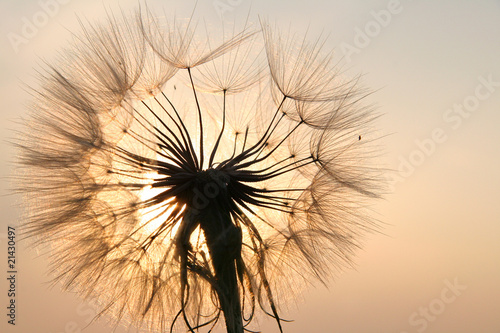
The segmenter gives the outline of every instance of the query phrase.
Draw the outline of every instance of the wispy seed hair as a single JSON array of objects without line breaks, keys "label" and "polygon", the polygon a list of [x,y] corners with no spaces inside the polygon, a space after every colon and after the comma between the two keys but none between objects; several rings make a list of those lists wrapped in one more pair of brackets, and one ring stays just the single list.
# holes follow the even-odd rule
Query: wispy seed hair
[{"label": "wispy seed hair", "polygon": [[18,188],[25,196],[24,234],[40,245],[49,244],[52,275],[67,289],[79,292],[83,297],[96,300],[102,315],[110,315],[118,322],[145,328],[152,332],[191,331],[212,327],[224,319],[229,332],[242,332],[260,311],[274,318],[282,331],[281,305],[302,285],[318,281],[325,283],[336,270],[349,265],[363,233],[377,228],[369,212],[368,199],[381,195],[381,169],[376,165],[377,146],[374,122],[377,116],[363,100],[370,93],[359,86],[360,77],[349,80],[337,66],[332,53],[324,53],[325,41],[287,37],[264,21],[255,30],[250,24],[219,43],[197,37],[196,22],[162,21],[145,9],[136,15],[119,17],[111,15],[105,24],[90,26],[86,23],[53,65],[48,63],[40,75],[40,88],[33,91],[34,99],[23,135],[18,138]]}]

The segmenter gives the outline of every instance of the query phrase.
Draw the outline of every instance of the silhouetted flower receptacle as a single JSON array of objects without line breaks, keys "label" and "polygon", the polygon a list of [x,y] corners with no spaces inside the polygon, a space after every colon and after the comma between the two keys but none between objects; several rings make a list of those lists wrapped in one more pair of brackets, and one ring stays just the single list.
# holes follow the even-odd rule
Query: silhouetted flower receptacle
[{"label": "silhouetted flower receptacle", "polygon": [[28,207],[24,232],[49,245],[54,273],[67,289],[79,291],[84,297],[97,299],[103,313],[155,332],[215,326],[223,313],[228,332],[242,332],[260,310],[275,318],[281,331],[278,304],[300,283],[326,279],[333,270],[347,263],[362,231],[372,228],[372,221],[365,212],[365,198],[377,196],[379,175],[372,161],[371,125],[375,115],[359,101],[367,94],[356,86],[356,80],[347,82],[332,63],[330,55],[321,55],[321,43],[288,40],[263,23],[261,32],[246,30],[216,44],[210,39],[197,39],[191,23],[162,23],[147,13],[135,21],[114,19],[96,28],[87,28],[64,53],[56,66],[50,66],[41,77],[41,85],[23,136],[19,139],[21,173],[19,187],[24,191]]}]

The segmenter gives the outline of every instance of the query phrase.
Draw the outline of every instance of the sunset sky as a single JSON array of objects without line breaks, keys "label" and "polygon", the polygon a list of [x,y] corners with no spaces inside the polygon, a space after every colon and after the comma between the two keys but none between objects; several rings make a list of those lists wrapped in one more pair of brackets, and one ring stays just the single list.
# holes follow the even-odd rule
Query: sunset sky
[{"label": "sunset sky", "polygon": [[[383,115],[378,122],[390,190],[383,200],[375,201],[373,208],[381,226],[381,233],[367,234],[354,262],[354,267],[341,273],[326,286],[319,285],[309,288],[297,302],[284,309],[284,318],[295,320],[284,325],[285,333],[315,332],[350,333],[500,333],[500,129],[500,1],[428,0],[343,1],[339,0],[198,0],[196,16],[213,25],[247,19],[258,27],[259,16],[299,35],[308,29],[308,36],[327,36],[326,49],[335,49],[335,56],[350,75],[363,74],[363,84],[375,92],[366,99]],[[0,0],[0,7],[0,140],[1,199],[0,240],[1,281],[0,286],[0,332],[37,333],[106,333],[114,330],[103,320],[91,324],[94,310],[75,295],[62,292],[59,284],[51,287],[47,268],[47,258],[26,247],[18,239],[16,256],[18,264],[16,327],[7,324],[7,226],[17,226],[17,201],[7,194],[5,178],[12,172],[13,149],[5,143],[17,127],[16,122],[24,113],[29,98],[21,83],[34,83],[33,76],[43,59],[52,59],[70,38],[70,32],[79,32],[77,16],[91,20],[106,18],[106,11],[129,11],[138,6],[138,0],[120,1],[72,0]],[[152,9],[163,8],[169,15],[174,11],[178,17],[189,17],[196,1],[149,0]],[[260,330],[265,333],[279,332],[273,320],[260,317]],[[127,329],[117,328],[115,332],[124,333]]]}]

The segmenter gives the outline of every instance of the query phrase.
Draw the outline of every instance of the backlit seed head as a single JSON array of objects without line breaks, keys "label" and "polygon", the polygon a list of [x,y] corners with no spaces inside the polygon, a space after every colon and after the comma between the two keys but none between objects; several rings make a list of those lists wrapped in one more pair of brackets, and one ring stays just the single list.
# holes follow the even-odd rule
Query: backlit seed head
[{"label": "backlit seed head", "polygon": [[102,26],[86,27],[56,62],[43,72],[23,137],[18,137],[20,174],[17,187],[25,193],[26,211],[23,232],[41,244],[50,244],[52,271],[65,288],[97,301],[102,313],[157,333],[213,326],[224,319],[229,332],[241,332],[259,311],[275,318],[281,330],[280,306],[303,283],[324,282],[337,269],[349,263],[362,233],[375,227],[367,211],[366,199],[380,195],[380,172],[374,162],[375,152],[372,110],[361,103],[368,93],[358,87],[359,78],[349,81],[332,60],[333,54],[323,52],[324,41],[286,37],[263,21],[258,29],[245,28],[216,43],[209,35],[199,39],[195,21],[162,21],[147,11],[134,17],[112,18]]}]

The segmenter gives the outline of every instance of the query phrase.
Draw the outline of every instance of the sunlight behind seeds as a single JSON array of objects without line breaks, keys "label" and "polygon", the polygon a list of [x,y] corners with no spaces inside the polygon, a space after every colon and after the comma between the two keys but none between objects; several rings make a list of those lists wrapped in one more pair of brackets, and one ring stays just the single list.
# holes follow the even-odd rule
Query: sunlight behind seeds
[{"label": "sunlight behind seeds", "polygon": [[98,301],[104,315],[152,332],[187,331],[194,332],[214,327],[224,321],[228,333],[242,333],[260,312],[275,319],[279,331],[284,331],[280,306],[308,283],[325,282],[337,270],[349,265],[362,233],[376,229],[366,200],[380,194],[382,172],[375,163],[377,152],[373,122],[377,116],[362,100],[370,93],[359,87],[359,78],[350,81],[322,49],[324,40],[287,37],[264,22],[254,30],[247,23],[240,33],[234,29],[218,43],[209,35],[199,38],[195,21],[159,20],[150,11],[142,11],[133,18],[110,16],[109,22],[94,27],[82,26],[83,30],[57,61],[40,75],[41,88],[34,92],[35,98],[23,137],[19,137],[19,185],[28,207],[25,215],[24,232],[39,244],[49,244],[53,272],[66,288]]}]

